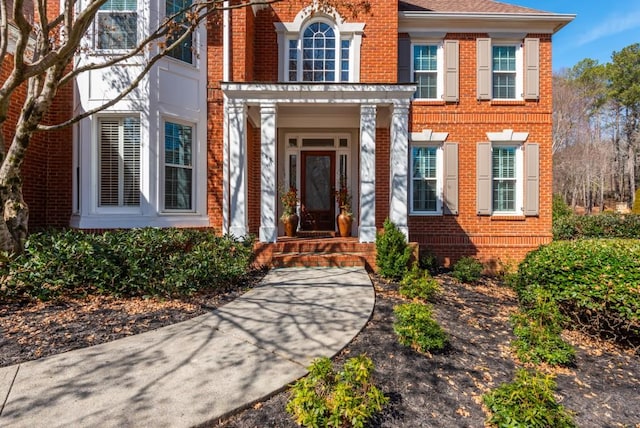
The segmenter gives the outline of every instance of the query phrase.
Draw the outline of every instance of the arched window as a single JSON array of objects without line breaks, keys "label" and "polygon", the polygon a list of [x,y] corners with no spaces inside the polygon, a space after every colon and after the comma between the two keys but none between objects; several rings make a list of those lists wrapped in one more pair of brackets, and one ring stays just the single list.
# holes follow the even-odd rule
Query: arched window
[{"label": "arched window", "polygon": [[302,80],[306,81],[323,82],[328,81],[330,82],[335,81],[336,70],[336,41],[334,29],[324,22],[316,22],[308,26],[303,33],[302,44]]},{"label": "arched window", "polygon": [[291,82],[359,82],[359,57],[361,38],[364,27],[364,23],[347,23],[338,15],[332,16],[326,15],[318,16],[308,19],[308,10],[302,10],[292,23],[275,23],[279,37],[278,42],[281,47],[281,60],[279,70],[280,79]]}]

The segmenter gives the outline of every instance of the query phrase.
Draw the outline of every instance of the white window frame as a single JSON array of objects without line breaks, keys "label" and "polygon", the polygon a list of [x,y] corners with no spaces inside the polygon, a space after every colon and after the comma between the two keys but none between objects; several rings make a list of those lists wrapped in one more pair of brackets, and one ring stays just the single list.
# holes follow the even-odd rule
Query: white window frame
[{"label": "white window frame", "polygon": [[[142,191],[143,175],[143,153],[142,128],[143,124],[139,112],[113,112],[115,113],[100,114],[96,115],[92,128],[93,141],[92,148],[93,155],[92,184],[90,193],[92,202],[91,207],[92,211],[99,214],[140,214],[143,201]],[[103,120],[121,120],[128,117],[134,117],[140,120],[139,130],[140,134],[139,184],[140,198],[138,205],[101,205],[100,200],[100,137],[101,130],[100,125]],[[119,177],[119,186],[121,181],[122,177]]]},{"label": "white window frame", "polygon": [[[443,214],[444,182],[444,147],[442,143],[437,144],[419,143],[414,143],[410,144],[409,165],[410,174],[409,181],[409,214],[416,216],[439,216]],[[416,210],[414,206],[414,180],[413,176],[414,148],[436,148],[436,211]]]},{"label": "white window frame", "polygon": [[[518,101],[523,100],[524,84],[524,62],[522,41],[492,41],[491,46],[491,87],[492,99],[499,101],[503,100],[508,101],[516,100]],[[493,80],[495,73],[501,73],[495,71],[493,68],[493,48],[500,46],[515,47],[515,98],[496,98],[494,91],[494,80]]]},{"label": "white window frame", "polygon": [[[342,70],[341,63],[341,45],[343,40],[349,40],[349,78],[347,82],[356,83],[360,81],[360,51],[365,23],[346,23],[336,10],[318,12],[312,5],[301,10],[296,16],[292,22],[280,22],[274,23],[278,37],[279,55],[278,80],[282,82],[302,82],[302,38],[307,27],[313,23],[324,22],[333,28],[336,39],[335,80],[331,82],[313,82],[320,83],[346,82],[341,79]],[[289,47],[290,41],[295,41],[298,55],[298,60],[296,74],[297,79],[292,81],[289,77]]]},{"label": "white window frame", "polygon": [[442,40],[423,40],[419,39],[415,40],[412,39],[411,46],[411,78],[417,81],[415,78],[416,74],[421,72],[415,70],[415,47],[420,46],[436,46],[436,54],[437,66],[436,71],[437,75],[436,77],[437,85],[435,98],[420,98],[417,96],[418,92],[417,90],[414,100],[425,100],[429,101],[440,100],[444,99],[444,44]]},{"label": "white window frame", "polygon": [[[197,126],[195,123],[171,117],[163,117],[161,123],[162,123],[161,132],[161,169],[159,175],[160,180],[159,185],[159,198],[160,214],[189,213],[196,213],[198,205],[197,196],[197,184],[198,144],[197,140],[198,136]],[[165,151],[166,143],[166,137],[165,126],[168,123],[191,127],[191,134],[192,138],[191,145],[191,208],[187,209],[178,209],[168,208],[165,206],[166,200],[166,170],[167,166],[177,166],[183,168],[185,166],[166,163],[166,155]]]},{"label": "white window frame", "polygon": [[[520,143],[500,143],[492,142],[491,167],[491,214],[497,216],[524,216],[524,211],[523,209],[524,205],[524,144]],[[495,208],[494,191],[494,184],[496,179],[493,175],[493,149],[500,147],[510,147],[515,148],[515,210],[499,210]]]},{"label": "white window frame", "polygon": [[[190,46],[191,54],[191,60],[189,61],[179,57],[171,55],[172,50],[167,53],[166,58],[175,60],[181,63],[196,66],[196,53],[193,46],[197,46],[197,31],[193,31],[191,34],[191,48]],[[170,15],[167,15],[167,3],[165,0],[165,8],[164,12],[165,14],[165,18],[168,19]],[[180,24],[180,26],[186,29],[187,25]],[[177,34],[178,38],[183,34]],[[191,0],[191,4],[193,4],[193,0]],[[166,42],[169,43],[169,41]]]},{"label": "white window frame", "polygon": [[[136,8],[128,10],[113,10],[99,9],[96,14],[94,20],[94,36],[93,45],[95,50],[102,53],[117,52],[125,52],[135,48],[141,39],[141,29],[139,24],[141,15],[140,6],[141,0],[136,0]],[[99,23],[101,15],[109,15],[111,14],[126,14],[135,15],[136,21],[136,40],[131,47],[117,48],[101,48],[99,45],[99,41],[101,32]]]}]

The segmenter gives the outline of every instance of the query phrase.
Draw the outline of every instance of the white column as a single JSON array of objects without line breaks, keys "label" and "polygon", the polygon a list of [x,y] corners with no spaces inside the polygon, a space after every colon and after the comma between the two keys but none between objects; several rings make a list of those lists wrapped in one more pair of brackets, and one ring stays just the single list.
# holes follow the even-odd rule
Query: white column
[{"label": "white column", "polygon": [[390,209],[389,218],[409,240],[408,229],[408,159],[409,155],[408,150],[408,122],[409,106],[405,104],[397,104],[393,106],[391,129],[390,168]]},{"label": "white column", "polygon": [[376,236],[375,213],[375,164],[376,124],[376,105],[362,105],[360,116],[360,207],[359,242],[375,242]]},{"label": "white column", "polygon": [[259,238],[261,242],[276,242],[277,237],[276,204],[277,191],[276,186],[277,175],[276,168],[276,105],[272,103],[266,103],[260,105],[261,119],[261,220],[259,234]]},{"label": "white column", "polygon": [[230,210],[229,215],[229,234],[238,237],[242,237],[248,234],[247,207],[247,157],[246,128],[247,108],[244,102],[238,101],[232,101],[228,103],[229,145],[229,206]]}]

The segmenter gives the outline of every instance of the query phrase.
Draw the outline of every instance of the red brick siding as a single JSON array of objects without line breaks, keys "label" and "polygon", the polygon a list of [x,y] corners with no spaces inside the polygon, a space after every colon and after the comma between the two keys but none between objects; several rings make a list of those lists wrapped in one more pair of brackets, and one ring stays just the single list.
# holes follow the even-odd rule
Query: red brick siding
[{"label": "red brick siding", "polygon": [[[551,240],[551,185],[552,181],[551,148],[552,123],[551,84],[551,40],[549,35],[528,35],[532,37],[540,37],[540,101],[531,101],[510,103],[480,102],[476,100],[476,50],[475,39],[487,36],[483,34],[449,34],[446,38],[460,40],[460,102],[447,104],[437,103],[414,103],[411,114],[410,130],[416,133],[429,128],[436,132],[449,132],[447,141],[459,143],[459,216],[428,217],[409,216],[410,239],[432,250],[448,264],[465,255],[472,255],[497,267],[500,262],[519,261],[529,251]],[[521,219],[509,219],[476,215],[476,143],[487,141],[486,132],[499,132],[504,129],[530,133],[527,142],[540,143],[540,216]]]}]

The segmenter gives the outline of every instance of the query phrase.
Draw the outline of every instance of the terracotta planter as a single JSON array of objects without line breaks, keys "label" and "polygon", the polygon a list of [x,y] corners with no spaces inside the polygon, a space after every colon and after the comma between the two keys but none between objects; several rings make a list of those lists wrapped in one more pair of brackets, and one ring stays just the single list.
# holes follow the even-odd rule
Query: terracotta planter
[{"label": "terracotta planter", "polygon": [[353,220],[352,215],[342,212],[338,215],[337,220],[339,233],[341,237],[349,237],[351,234],[352,222]]},{"label": "terracotta planter", "polygon": [[285,236],[292,237],[296,236],[296,233],[299,219],[297,214],[292,214],[287,217],[281,219],[283,223],[285,231]]}]

